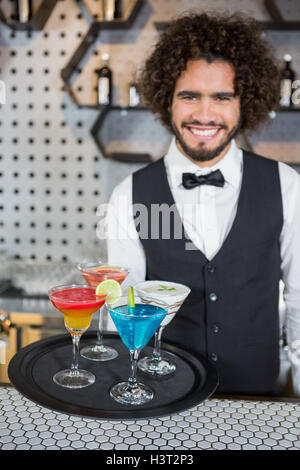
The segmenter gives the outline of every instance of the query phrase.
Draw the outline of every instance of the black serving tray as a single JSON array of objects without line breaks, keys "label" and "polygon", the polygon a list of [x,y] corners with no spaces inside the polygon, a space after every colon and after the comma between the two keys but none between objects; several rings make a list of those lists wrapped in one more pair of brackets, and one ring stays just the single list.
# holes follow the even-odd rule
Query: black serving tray
[{"label": "black serving tray", "polygon": [[[112,333],[104,336],[104,342],[115,348],[119,353],[119,357],[111,361],[101,362],[91,361],[80,357],[79,366],[92,372],[97,377],[94,384],[86,388],[71,390],[56,385],[51,378],[58,371],[70,367],[72,352],[71,338],[69,334],[50,337],[31,344],[18,352],[11,360],[8,369],[8,376],[15,388],[28,398],[38,404],[62,413],[108,420],[134,420],[166,416],[184,411],[197,405],[209,397],[215,390],[218,384],[218,376],[215,367],[203,357],[193,355],[188,351],[171,344],[162,343],[162,350],[171,356],[177,367],[175,373],[170,376],[161,378],[154,378],[138,371],[137,376],[139,381],[149,385],[154,390],[154,397],[152,401],[144,405],[136,406],[120,405],[109,396],[109,389],[117,383],[128,379],[130,370],[129,352],[120,339],[118,335]],[[81,339],[80,348],[96,340],[96,332],[86,332]],[[152,354],[152,347],[146,346],[139,357]]]}]

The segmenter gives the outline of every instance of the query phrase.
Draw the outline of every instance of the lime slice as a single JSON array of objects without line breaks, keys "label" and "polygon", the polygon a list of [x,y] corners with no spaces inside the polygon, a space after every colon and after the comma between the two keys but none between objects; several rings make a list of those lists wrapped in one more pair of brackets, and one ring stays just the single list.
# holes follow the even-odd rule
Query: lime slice
[{"label": "lime slice", "polygon": [[96,288],[96,294],[97,296],[106,295],[108,296],[106,300],[109,303],[113,303],[115,302],[121,297],[122,293],[121,287],[119,283],[115,280],[111,279],[107,279],[98,284]]},{"label": "lime slice", "polygon": [[128,307],[133,308],[135,307],[134,292],[133,288],[131,285],[128,289]]}]

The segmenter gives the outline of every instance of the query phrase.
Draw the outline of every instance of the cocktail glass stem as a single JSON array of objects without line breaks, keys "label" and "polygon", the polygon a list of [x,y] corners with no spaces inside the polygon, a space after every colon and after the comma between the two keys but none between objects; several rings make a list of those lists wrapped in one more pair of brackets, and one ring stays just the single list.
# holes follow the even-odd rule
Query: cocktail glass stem
[{"label": "cocktail glass stem", "polygon": [[97,338],[96,343],[97,347],[102,347],[103,345],[103,322],[104,318],[103,311],[104,307],[101,307],[99,310],[99,321],[98,325]]},{"label": "cocktail glass stem", "polygon": [[164,326],[160,326],[156,332],[155,333],[155,339],[153,353],[153,360],[156,364],[157,363],[161,360],[160,346],[161,348],[161,339],[164,328]]},{"label": "cocktail glass stem", "polygon": [[160,326],[156,332],[155,331],[154,341],[153,358],[154,362],[159,362],[161,359],[160,351],[161,339],[163,332],[165,328],[164,326]]},{"label": "cocktail glass stem", "polygon": [[96,341],[92,345],[84,347],[80,352],[81,356],[87,359],[97,361],[106,361],[111,360],[118,357],[118,352],[113,348],[104,344],[103,345],[104,319],[104,315],[106,311],[106,307],[104,306],[99,309],[98,316],[99,314],[98,320],[98,324]]},{"label": "cocktail glass stem", "polygon": [[71,367],[71,371],[72,375],[78,375],[79,371],[79,344],[81,336],[79,335],[72,335],[73,353],[73,355]]},{"label": "cocktail glass stem", "polygon": [[160,325],[155,334],[154,347],[151,356],[147,356],[141,359],[138,363],[138,368],[143,372],[148,373],[152,375],[156,375],[160,376],[167,375],[172,373],[176,370],[176,366],[173,361],[164,355],[162,358],[161,353],[161,340],[164,329],[166,325]]},{"label": "cocktail glass stem", "polygon": [[128,384],[129,384],[131,390],[132,390],[137,387],[136,373],[137,367],[137,363],[140,352],[140,350],[130,350],[131,369],[130,376],[128,380]]}]

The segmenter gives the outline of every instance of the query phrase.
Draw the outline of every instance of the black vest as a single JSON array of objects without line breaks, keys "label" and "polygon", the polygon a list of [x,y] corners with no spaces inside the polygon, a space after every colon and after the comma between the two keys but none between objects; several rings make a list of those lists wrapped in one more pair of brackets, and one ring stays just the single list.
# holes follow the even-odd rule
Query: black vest
[{"label": "black vest", "polygon": [[[174,319],[165,329],[164,338],[189,348],[206,356],[214,362],[219,374],[218,393],[232,393],[266,395],[277,395],[279,391],[278,383],[279,367],[279,311],[280,249],[279,240],[283,222],[283,213],[278,163],[244,151],[243,156],[243,175],[236,216],[231,229],[218,253],[209,261],[199,249],[191,249],[191,242],[185,234],[168,182],[163,158],[156,162],[138,171],[133,174],[133,204],[142,204],[148,208],[147,227],[142,225],[139,209],[135,214],[135,221],[146,256],[147,280],[165,280],[184,283],[191,288],[191,292]],[[150,210],[162,204],[175,208],[170,234],[162,222],[158,231]],[[177,231],[181,227],[182,237]],[[150,236],[145,238],[147,231]]]}]

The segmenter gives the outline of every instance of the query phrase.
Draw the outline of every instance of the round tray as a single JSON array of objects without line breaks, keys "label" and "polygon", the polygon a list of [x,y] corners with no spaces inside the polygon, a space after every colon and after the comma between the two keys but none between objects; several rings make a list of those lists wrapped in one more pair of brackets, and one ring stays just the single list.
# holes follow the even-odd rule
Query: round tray
[{"label": "round tray", "polygon": [[[72,352],[72,342],[69,334],[61,335],[44,339],[34,343],[20,350],[11,360],[8,369],[9,378],[13,385],[26,397],[40,405],[63,413],[108,420],[132,420],[166,416],[186,410],[197,405],[211,395],[215,390],[218,384],[218,376],[215,367],[203,357],[195,356],[188,351],[171,344],[162,343],[162,352],[166,351],[177,367],[175,373],[170,376],[159,378],[154,378],[138,371],[137,376],[139,381],[149,385],[154,392],[154,399],[145,405],[135,406],[130,406],[119,404],[110,397],[109,390],[115,384],[128,379],[130,371],[130,365],[129,352],[120,339],[118,335],[112,333],[104,336],[104,344],[110,345],[119,351],[119,356],[115,360],[104,362],[95,362],[80,357],[79,364],[81,368],[91,371],[96,377],[95,383],[87,388],[72,390],[61,387],[55,384],[52,379],[53,375],[58,371],[70,367]],[[96,340],[96,332],[86,332],[80,340],[80,348]],[[152,347],[146,346],[139,357],[152,354]]]}]

